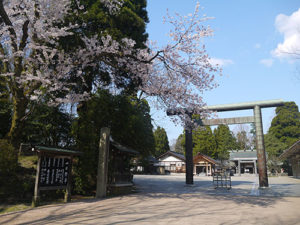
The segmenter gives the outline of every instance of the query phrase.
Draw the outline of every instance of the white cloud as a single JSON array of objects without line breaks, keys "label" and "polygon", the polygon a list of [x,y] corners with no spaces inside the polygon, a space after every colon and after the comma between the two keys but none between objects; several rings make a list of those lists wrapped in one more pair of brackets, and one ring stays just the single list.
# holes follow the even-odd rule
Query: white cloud
[{"label": "white cloud", "polygon": [[289,16],[282,14],[277,15],[275,22],[276,29],[282,34],[283,34],[284,38],[283,42],[278,44],[276,48],[271,52],[272,56],[279,58],[291,58],[294,56],[293,53],[299,53],[300,55],[300,7],[297,11],[293,13]]},{"label": "white cloud", "polygon": [[210,63],[214,65],[218,65],[222,67],[225,66],[230,65],[235,63],[231,60],[229,59],[212,58],[211,58],[210,61]]},{"label": "white cloud", "polygon": [[273,59],[264,59],[260,60],[261,61],[259,62],[267,67],[271,67],[273,64]]}]

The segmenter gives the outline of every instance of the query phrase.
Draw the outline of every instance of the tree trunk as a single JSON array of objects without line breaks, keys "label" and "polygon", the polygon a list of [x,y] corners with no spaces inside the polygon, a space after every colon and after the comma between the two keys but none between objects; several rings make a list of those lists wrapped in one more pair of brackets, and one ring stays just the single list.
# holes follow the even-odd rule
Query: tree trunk
[{"label": "tree trunk", "polygon": [[13,103],[13,112],[11,126],[10,130],[8,134],[8,137],[11,143],[15,149],[17,155],[17,149],[19,149],[19,146],[21,142],[22,131],[24,127],[25,123],[26,110],[28,106],[28,100],[23,94],[23,90],[18,90],[16,94],[12,97]]}]

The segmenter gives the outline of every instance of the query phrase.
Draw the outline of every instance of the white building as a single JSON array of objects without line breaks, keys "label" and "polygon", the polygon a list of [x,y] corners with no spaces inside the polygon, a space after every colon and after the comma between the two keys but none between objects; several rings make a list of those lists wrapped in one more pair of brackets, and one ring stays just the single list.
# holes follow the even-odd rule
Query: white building
[{"label": "white building", "polygon": [[165,168],[165,170],[167,170],[171,172],[185,172],[185,159],[184,155],[181,154],[176,152],[170,151],[168,151],[157,158],[159,162],[154,165],[157,166],[161,166]]}]

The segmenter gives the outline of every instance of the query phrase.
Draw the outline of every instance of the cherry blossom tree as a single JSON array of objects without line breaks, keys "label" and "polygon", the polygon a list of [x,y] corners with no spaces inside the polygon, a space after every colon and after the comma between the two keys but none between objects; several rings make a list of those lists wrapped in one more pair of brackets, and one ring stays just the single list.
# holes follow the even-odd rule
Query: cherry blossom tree
[{"label": "cherry blossom tree", "polygon": [[[60,39],[73,34],[74,29],[80,29],[77,24],[66,24],[64,20],[69,13],[75,14],[85,10],[79,1],[61,0],[0,0],[0,76],[5,79],[7,87],[11,94],[11,99],[13,106],[12,124],[8,136],[14,146],[18,147],[18,140],[27,116],[31,111],[32,102],[45,101],[45,94],[49,100],[49,104],[74,103],[82,101],[90,97],[90,93],[84,92],[77,88],[79,79],[81,85],[85,85],[85,67],[97,67],[109,75],[111,82],[108,87],[99,81],[94,89],[107,88],[111,90],[121,89],[118,83],[123,82],[134,81],[141,96],[147,97],[151,96],[157,98],[157,108],[193,108],[195,112],[200,113],[204,103],[202,97],[204,91],[215,87],[214,76],[221,72],[220,68],[211,64],[202,39],[212,35],[212,30],[202,25],[208,18],[199,17],[199,3],[197,5],[194,13],[186,16],[177,15],[173,17],[167,15],[166,19],[173,27],[169,34],[171,40],[166,46],[159,48],[152,44],[145,43],[146,48],[137,48],[134,40],[125,37],[120,41],[116,41],[108,34],[104,33],[91,37],[86,36],[82,34],[80,37],[83,47],[71,52],[64,51],[59,44]],[[123,0],[100,0],[110,15],[117,14],[122,6]],[[128,75],[120,78],[120,71]]]}]

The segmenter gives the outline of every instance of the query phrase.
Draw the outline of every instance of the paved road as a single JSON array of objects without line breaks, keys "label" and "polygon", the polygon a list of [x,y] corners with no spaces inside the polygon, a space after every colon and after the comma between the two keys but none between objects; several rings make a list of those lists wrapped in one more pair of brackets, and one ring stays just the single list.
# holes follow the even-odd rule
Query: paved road
[{"label": "paved road", "polygon": [[159,176],[149,176],[139,175],[134,178],[137,188],[138,193],[130,195],[99,200],[88,200],[66,204],[55,205],[40,207],[30,210],[19,212],[5,214],[0,216],[0,224],[116,224],[210,224],[300,224],[300,180],[285,177],[283,178],[269,178],[270,188],[263,190],[258,189],[257,181],[257,177],[233,177],[232,182],[233,188],[230,190],[220,188],[215,190],[209,177],[195,177],[195,185],[191,187],[184,185],[185,177],[181,175]]}]

